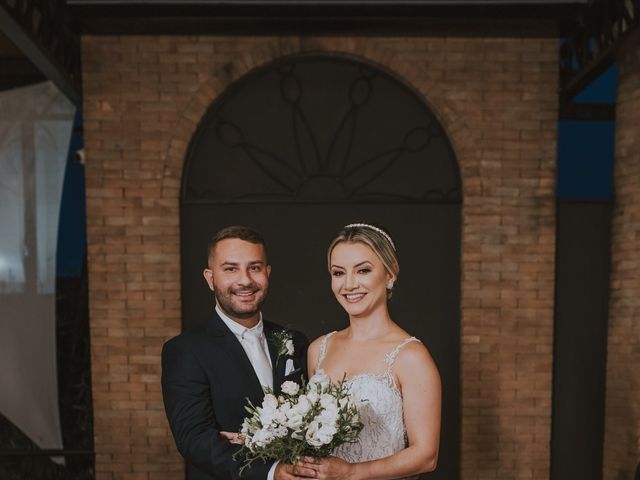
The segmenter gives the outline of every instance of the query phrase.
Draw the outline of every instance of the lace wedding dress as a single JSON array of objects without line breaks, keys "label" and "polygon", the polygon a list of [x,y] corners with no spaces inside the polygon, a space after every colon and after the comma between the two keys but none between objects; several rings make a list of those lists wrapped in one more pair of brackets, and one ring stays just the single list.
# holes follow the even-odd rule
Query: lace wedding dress
[{"label": "lace wedding dress", "polygon": [[[358,407],[360,419],[364,426],[356,443],[344,445],[335,450],[334,455],[352,463],[378,459],[392,455],[407,447],[407,439],[403,416],[403,407],[401,393],[396,384],[395,379],[391,371],[392,366],[401,349],[410,342],[419,341],[416,337],[410,337],[394,348],[391,352],[387,353],[384,359],[386,366],[384,373],[362,373],[347,379],[350,387],[350,391]],[[328,339],[336,333],[335,331],[326,335],[322,341],[315,370],[322,372],[321,365],[326,355]],[[419,477],[405,477],[415,479]]]}]

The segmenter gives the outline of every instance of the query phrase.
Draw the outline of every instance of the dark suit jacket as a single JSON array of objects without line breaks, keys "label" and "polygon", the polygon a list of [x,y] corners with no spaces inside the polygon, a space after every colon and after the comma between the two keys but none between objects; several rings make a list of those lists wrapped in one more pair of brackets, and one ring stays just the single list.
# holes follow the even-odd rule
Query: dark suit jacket
[{"label": "dark suit jacket", "polygon": [[[239,478],[240,463],[233,460],[232,456],[239,448],[218,435],[220,431],[238,432],[247,413],[245,407],[248,398],[254,405],[259,405],[263,398],[262,388],[250,362],[239,341],[214,311],[204,327],[187,331],[167,342],[162,350],[162,387],[165,409],[178,450],[187,461],[190,479],[206,480],[217,479],[223,480]],[[291,331],[294,343],[294,354],[289,357],[283,356],[277,359],[275,347],[268,342],[272,364],[274,368],[274,389],[277,394],[282,383],[287,380],[300,381],[306,374],[306,353],[309,341],[298,331]],[[242,473],[242,480],[265,480],[271,465],[257,461]],[[264,320],[264,329],[268,339],[274,331],[283,330],[280,326]],[[286,358],[292,358],[296,370],[285,377]]]}]

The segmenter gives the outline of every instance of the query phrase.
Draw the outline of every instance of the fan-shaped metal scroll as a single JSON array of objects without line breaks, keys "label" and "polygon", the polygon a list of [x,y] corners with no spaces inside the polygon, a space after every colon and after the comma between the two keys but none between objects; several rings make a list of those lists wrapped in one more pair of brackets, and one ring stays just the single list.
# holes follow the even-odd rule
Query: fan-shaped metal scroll
[{"label": "fan-shaped metal scroll", "polygon": [[376,67],[351,59],[330,55],[296,55],[256,69],[229,87],[211,106],[201,122],[189,148],[183,178],[182,202],[188,204],[269,201],[277,202],[422,203],[460,201],[460,180],[455,154],[439,121],[416,93],[390,74]]}]

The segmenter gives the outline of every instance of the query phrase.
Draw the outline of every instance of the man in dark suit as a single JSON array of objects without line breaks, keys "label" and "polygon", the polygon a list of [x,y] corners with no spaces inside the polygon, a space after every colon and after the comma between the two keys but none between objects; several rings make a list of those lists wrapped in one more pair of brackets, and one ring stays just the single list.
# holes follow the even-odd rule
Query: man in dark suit
[{"label": "man in dark suit", "polygon": [[[263,387],[272,387],[277,395],[283,382],[289,380],[300,382],[306,373],[306,353],[308,342],[304,335],[263,320],[260,309],[268,290],[269,276],[271,268],[267,261],[265,244],[260,234],[246,227],[236,226],[223,229],[213,237],[208,249],[208,265],[203,274],[216,299],[215,310],[204,327],[185,332],[165,343],[162,353],[162,386],[165,409],[177,447],[188,463],[189,480],[238,479],[241,465],[232,458],[239,447],[230,443],[220,432],[238,432],[246,414],[245,408],[248,399],[256,406],[263,400]],[[300,466],[256,462],[250,467],[242,472],[242,480],[288,480],[304,476],[312,476],[314,472]],[[279,331],[278,338],[292,340],[286,345],[276,345],[273,340]]]}]

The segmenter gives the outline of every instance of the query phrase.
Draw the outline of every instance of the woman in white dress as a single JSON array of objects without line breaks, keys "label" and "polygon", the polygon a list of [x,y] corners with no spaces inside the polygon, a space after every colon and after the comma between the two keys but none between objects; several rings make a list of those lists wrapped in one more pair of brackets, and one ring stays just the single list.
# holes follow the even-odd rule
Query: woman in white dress
[{"label": "woman in white dress", "polygon": [[328,259],[332,290],[349,317],[349,326],[343,330],[330,333],[315,340],[308,349],[309,375],[321,370],[334,381],[340,381],[345,375],[357,403],[364,428],[357,443],[343,446],[331,457],[319,460],[307,458],[300,465],[315,471],[314,478],[331,480],[350,479],[389,479],[408,478],[436,469],[440,431],[441,389],[439,374],[430,354],[421,342],[407,333],[391,319],[387,303],[399,274],[399,265],[394,243],[388,232],[377,226],[366,224],[350,224],[341,229],[329,246]]}]

